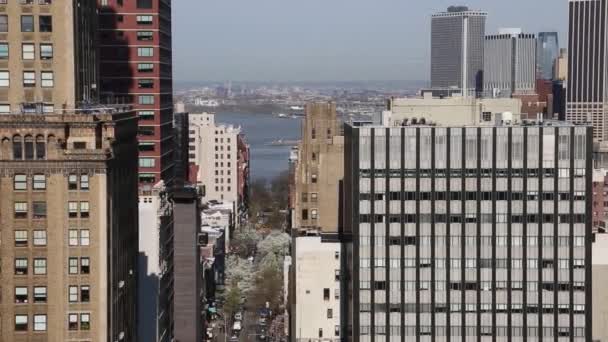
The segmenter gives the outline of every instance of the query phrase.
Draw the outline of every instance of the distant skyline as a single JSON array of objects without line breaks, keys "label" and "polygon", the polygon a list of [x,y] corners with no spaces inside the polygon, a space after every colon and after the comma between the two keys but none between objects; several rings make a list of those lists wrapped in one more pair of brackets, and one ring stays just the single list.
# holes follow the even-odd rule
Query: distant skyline
[{"label": "distant skyline", "polygon": [[354,81],[377,80],[429,80],[430,14],[446,10],[449,5],[467,5],[472,9],[488,11],[486,34],[496,33],[500,27],[520,27],[526,32],[555,31],[559,33],[560,47],[564,47],[567,37],[567,0],[474,0],[463,2],[440,0],[330,0],[309,0],[303,1],[267,0],[256,1],[244,0],[173,0],[173,55],[174,78],[176,82],[217,81],[229,80],[240,81]]}]

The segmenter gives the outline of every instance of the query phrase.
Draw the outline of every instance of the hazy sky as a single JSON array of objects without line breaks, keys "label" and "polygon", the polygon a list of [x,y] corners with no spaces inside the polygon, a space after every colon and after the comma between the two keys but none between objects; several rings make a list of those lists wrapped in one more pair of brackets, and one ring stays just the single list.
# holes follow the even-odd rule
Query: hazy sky
[{"label": "hazy sky", "polygon": [[526,32],[559,31],[560,45],[565,45],[567,29],[567,0],[470,0],[461,2],[449,0],[174,0],[173,5],[173,32],[174,76],[176,81],[314,81],[337,80],[425,80],[429,78],[430,30],[430,15],[452,4],[467,4],[470,8],[488,11],[487,33],[495,32],[499,27],[521,27]]}]

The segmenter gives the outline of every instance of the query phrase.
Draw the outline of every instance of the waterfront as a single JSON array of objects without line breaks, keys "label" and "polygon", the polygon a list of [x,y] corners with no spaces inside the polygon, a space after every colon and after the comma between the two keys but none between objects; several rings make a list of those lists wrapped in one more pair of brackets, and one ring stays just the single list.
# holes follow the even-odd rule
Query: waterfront
[{"label": "waterfront", "polygon": [[288,160],[291,146],[270,146],[273,141],[281,140],[286,141],[299,140],[301,133],[301,119],[284,119],[268,114],[224,113],[216,113],[216,122],[230,124],[241,127],[248,143],[251,147],[251,176],[252,180],[263,178],[269,180],[275,177],[284,171],[288,169]]}]

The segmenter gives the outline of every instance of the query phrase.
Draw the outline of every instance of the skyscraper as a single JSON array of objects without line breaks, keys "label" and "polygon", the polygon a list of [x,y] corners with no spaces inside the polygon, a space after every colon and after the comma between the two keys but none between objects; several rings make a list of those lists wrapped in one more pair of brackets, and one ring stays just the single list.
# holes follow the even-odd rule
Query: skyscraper
[{"label": "skyscraper", "polygon": [[558,32],[541,32],[538,34],[537,57],[537,62],[539,75],[541,79],[549,80],[555,78],[553,73],[555,62],[559,56],[559,49]]},{"label": "skyscraper", "polygon": [[420,337],[445,341],[448,335],[452,341],[519,341],[570,338],[577,341],[589,341],[591,334],[591,215],[591,127],[555,122],[525,126],[512,123],[506,114],[498,123],[479,126],[388,126],[348,125],[345,130],[345,232],[352,232],[351,283],[352,287],[353,341],[413,341]]},{"label": "skyscraper", "polygon": [[604,141],[608,139],[608,96],[606,87],[608,69],[605,64],[608,57],[605,41],[605,36],[608,23],[608,0],[569,0],[569,25],[567,95],[566,104],[566,120],[576,123],[591,123],[594,129],[594,140],[599,141]]},{"label": "skyscraper", "polygon": [[84,111],[42,115],[29,114],[0,115],[0,215],[5,236],[0,249],[3,265],[1,272],[2,284],[1,323],[0,341],[58,341],[83,340],[100,342],[113,341],[137,341],[136,325],[137,255],[138,251],[137,178],[133,171],[136,166],[137,148],[136,142],[137,118],[130,108],[89,108]]},{"label": "skyscraper", "polygon": [[521,29],[501,29],[497,35],[487,35],[485,39],[484,58],[484,94],[488,97],[510,97],[513,95],[528,95],[535,94],[536,84],[536,38],[534,34],[528,34],[522,33]]},{"label": "skyscraper", "polygon": [[138,137],[140,145],[139,170],[140,185],[147,185],[149,189],[160,180],[164,180],[167,186],[171,186],[174,166],[172,134],[173,110],[172,84],[171,15],[171,0],[100,0],[100,26],[99,30],[101,59],[101,97],[110,103],[119,102],[133,105],[139,117],[139,133]]},{"label": "skyscraper", "polygon": [[72,109],[84,102],[95,102],[97,98],[97,86],[98,78],[97,55],[95,47],[97,18],[95,2],[84,0],[74,1],[3,1],[0,5],[0,114],[17,113],[52,113],[61,109]]},{"label": "skyscraper", "polygon": [[431,88],[436,89],[445,89],[452,88],[461,89],[465,95],[474,95],[482,90],[485,25],[487,13],[479,11],[474,11],[462,6],[453,6],[448,8],[447,12],[443,12],[432,15],[431,34]]}]

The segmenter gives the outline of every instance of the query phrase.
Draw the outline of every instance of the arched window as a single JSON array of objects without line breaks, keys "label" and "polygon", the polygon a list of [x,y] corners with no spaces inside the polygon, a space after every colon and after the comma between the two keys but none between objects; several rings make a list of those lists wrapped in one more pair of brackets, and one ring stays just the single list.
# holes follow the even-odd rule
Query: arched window
[{"label": "arched window", "polygon": [[24,140],[25,142],[25,160],[33,160],[34,158],[34,139],[31,135],[27,135]]},{"label": "arched window", "polygon": [[45,137],[39,134],[36,138],[36,159],[40,160],[44,160],[46,157],[46,148]]},{"label": "arched window", "polygon": [[16,160],[22,160],[23,158],[23,141],[21,136],[17,135],[16,134],[13,138],[13,159]]}]

